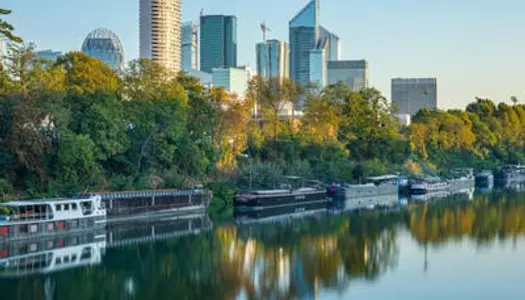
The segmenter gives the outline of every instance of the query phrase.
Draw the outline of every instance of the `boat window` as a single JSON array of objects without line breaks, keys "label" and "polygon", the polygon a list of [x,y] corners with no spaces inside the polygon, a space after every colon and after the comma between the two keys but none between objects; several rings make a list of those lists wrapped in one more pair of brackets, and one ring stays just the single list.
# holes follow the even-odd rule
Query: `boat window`
[{"label": "boat window", "polygon": [[59,257],[57,257],[55,261],[55,264],[58,265],[62,263],[62,259]]},{"label": "boat window", "polygon": [[69,210],[69,204],[64,204],[64,209],[65,211]]},{"label": "boat window", "polygon": [[56,204],[55,206],[55,210],[57,211],[61,211],[61,205],[60,204]]},{"label": "boat window", "polygon": [[78,255],[74,254],[72,256],[72,262],[76,262],[77,258],[77,256]]},{"label": "boat window", "polygon": [[69,263],[70,258],[68,257],[70,256],[65,256],[64,259],[64,263]]},{"label": "boat window", "polygon": [[71,204],[72,210],[77,210],[77,204],[76,203],[73,203]]}]

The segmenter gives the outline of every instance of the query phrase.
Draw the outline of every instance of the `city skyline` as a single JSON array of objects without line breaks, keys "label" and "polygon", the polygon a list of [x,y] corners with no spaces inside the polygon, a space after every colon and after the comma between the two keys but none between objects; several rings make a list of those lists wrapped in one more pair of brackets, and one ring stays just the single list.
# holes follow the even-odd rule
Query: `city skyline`
[{"label": "city skyline", "polygon": [[[509,101],[511,94],[521,99],[525,98],[521,82],[525,81],[519,71],[525,63],[525,59],[519,53],[525,48],[523,43],[515,38],[525,22],[518,18],[520,9],[525,8],[525,3],[510,0],[497,3],[467,0],[459,4],[454,1],[445,0],[438,3],[421,3],[410,0],[403,0],[390,4],[375,0],[364,3],[350,3],[335,1],[321,1],[321,24],[340,36],[343,52],[339,54],[342,60],[365,59],[370,62],[370,86],[378,88],[387,98],[390,94],[390,79],[398,77],[437,77],[439,81],[440,104],[442,108],[463,107],[477,96],[491,98],[496,101]],[[15,25],[18,34],[28,41],[33,41],[42,49],[52,49],[65,52],[79,49],[82,40],[91,29],[102,26],[114,30],[122,39],[128,60],[138,58],[138,8],[135,2],[116,0],[109,3],[98,0],[93,0],[89,4],[58,0],[51,3],[35,3],[29,6],[14,0],[6,0],[3,6],[13,10],[13,15],[5,18]],[[246,64],[255,67],[254,45],[262,40],[259,24],[264,20],[272,30],[268,35],[269,39],[288,40],[288,21],[309,1],[291,0],[284,4],[279,1],[269,0],[265,4],[252,2],[195,0],[182,2],[183,21],[197,20],[200,9],[204,8],[205,14],[235,14],[239,21],[239,65]],[[81,18],[83,10],[96,9],[101,14],[88,18]],[[43,23],[38,21],[41,14],[49,15],[49,22]],[[376,16],[380,22],[372,22],[369,16]],[[498,19],[493,22],[484,22],[489,17]],[[63,30],[63,23],[73,24]],[[271,8],[279,5],[280,9],[274,12]],[[348,18],[348,12],[360,12],[351,14],[352,18]]]}]

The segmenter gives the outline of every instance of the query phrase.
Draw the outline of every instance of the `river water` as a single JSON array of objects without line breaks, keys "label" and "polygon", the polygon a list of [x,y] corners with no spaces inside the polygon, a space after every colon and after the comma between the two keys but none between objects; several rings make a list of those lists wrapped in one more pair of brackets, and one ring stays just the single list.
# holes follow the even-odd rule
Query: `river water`
[{"label": "river water", "polygon": [[[321,212],[312,215],[255,220],[248,224],[230,223],[213,225],[204,217],[182,220],[165,220],[153,223],[131,225],[125,228],[108,228],[104,240],[87,237],[53,250],[33,254],[43,256],[43,262],[28,264],[26,256],[5,264],[0,275],[0,299],[74,299],[146,299],[150,300],[173,299],[446,299],[525,299],[525,286],[522,273],[525,268],[525,193],[495,192],[488,194],[476,194],[472,200],[460,195],[427,204],[411,205],[397,212],[342,213],[337,211]],[[147,240],[153,231],[158,241]]]}]

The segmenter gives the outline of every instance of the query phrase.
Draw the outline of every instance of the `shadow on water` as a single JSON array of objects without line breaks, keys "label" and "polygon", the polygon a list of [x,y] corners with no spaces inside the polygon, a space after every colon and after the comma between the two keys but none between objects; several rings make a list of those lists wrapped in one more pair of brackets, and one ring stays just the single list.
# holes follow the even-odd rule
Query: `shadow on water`
[{"label": "shadow on water", "polygon": [[1,245],[10,253],[0,252],[0,287],[3,299],[77,299],[295,299],[313,298],[322,290],[330,290],[339,294],[350,288],[354,280],[374,282],[387,272],[395,270],[399,264],[399,232],[408,232],[421,247],[441,247],[459,239],[468,239],[483,247],[490,247],[493,241],[517,238],[525,233],[525,195],[511,192],[494,192],[475,195],[472,201],[459,194],[436,202],[408,206],[399,212],[378,212],[327,214],[326,210],[316,207],[301,211],[281,210],[268,215],[264,213],[239,216],[238,222],[213,226],[206,216],[180,220],[166,220],[109,227],[102,233],[91,233],[61,241],[55,240],[41,241],[36,245]]}]

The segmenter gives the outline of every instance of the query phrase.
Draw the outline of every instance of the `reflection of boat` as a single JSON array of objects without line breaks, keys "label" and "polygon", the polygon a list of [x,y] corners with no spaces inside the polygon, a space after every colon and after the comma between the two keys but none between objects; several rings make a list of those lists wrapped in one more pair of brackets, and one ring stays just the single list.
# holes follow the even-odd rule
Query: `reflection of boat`
[{"label": "reflection of boat", "polygon": [[[106,247],[106,235],[103,234],[95,236],[91,234],[90,237],[78,237],[70,239],[50,239],[39,242],[29,242],[17,244],[13,244],[9,246],[2,246],[2,251],[0,261],[0,276],[9,277],[15,277],[26,276],[32,274],[44,274],[61,271],[69,269],[100,264]],[[84,239],[84,243],[79,243],[79,239]]]},{"label": "reflection of boat", "polygon": [[30,238],[41,236],[62,235],[73,232],[89,230],[104,226],[106,222],[106,209],[100,197],[96,195],[82,198],[33,200],[23,201],[14,201],[6,203],[2,205],[8,213],[4,216],[0,216],[0,241]]},{"label": "reflection of boat", "polygon": [[32,274],[45,274],[69,269],[96,265],[101,263],[106,249],[147,243],[195,234],[209,229],[213,226],[208,215],[202,215],[185,218],[167,218],[145,221],[137,221],[126,223],[113,223],[104,228],[93,231],[71,234],[66,237],[44,237],[37,239],[29,239],[0,242],[0,276],[13,277],[26,276]]},{"label": "reflection of boat", "polygon": [[304,217],[317,214],[322,214],[326,213],[328,200],[324,202],[316,202],[301,204],[301,205],[270,208],[263,210],[255,211],[257,210],[247,211],[235,211],[234,216],[237,222],[241,224],[275,222]]},{"label": "reflection of boat", "polygon": [[[235,211],[247,211],[269,209],[281,207],[321,203],[325,204],[327,202],[326,191],[318,183],[313,187],[303,187],[295,189],[292,188],[288,189],[264,190],[242,191],[236,193],[234,201]],[[288,177],[294,179],[299,179],[296,177]]]},{"label": "reflection of boat", "polygon": [[469,188],[471,189],[458,189],[450,190],[436,191],[424,194],[414,194],[410,196],[410,200],[414,202],[428,202],[441,199],[452,196],[457,195],[461,195],[463,194],[467,196],[469,201],[473,199],[475,189],[473,188]]},{"label": "reflection of boat", "polygon": [[376,196],[363,198],[354,198],[342,200],[334,200],[333,205],[337,210],[342,211],[351,211],[355,210],[364,209],[372,210],[376,208],[376,207],[383,208],[396,206],[398,203],[399,197],[397,193],[395,194],[380,195]]}]

